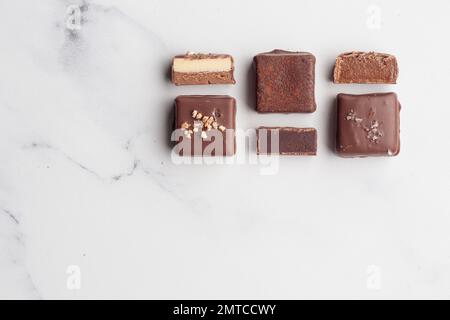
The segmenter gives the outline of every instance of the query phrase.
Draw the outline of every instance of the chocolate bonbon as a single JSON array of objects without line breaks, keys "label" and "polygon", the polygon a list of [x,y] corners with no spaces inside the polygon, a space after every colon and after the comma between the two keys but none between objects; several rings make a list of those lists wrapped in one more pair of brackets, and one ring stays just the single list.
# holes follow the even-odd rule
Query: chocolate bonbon
[{"label": "chocolate bonbon", "polygon": [[314,89],[315,85],[315,58],[312,54],[304,52],[293,52],[281,50],[273,50],[273,51],[259,54],[254,57],[254,62],[256,73],[256,109],[258,112],[289,113],[301,112],[306,113],[315,112],[316,106]]},{"label": "chocolate bonbon", "polygon": [[317,134],[316,129],[312,128],[279,127],[259,127],[257,130],[257,154],[264,154],[297,155],[316,155],[317,151]]},{"label": "chocolate bonbon", "polygon": [[388,54],[373,52],[350,52],[339,55],[336,60],[334,71],[334,82],[337,83],[347,84],[352,83],[381,84],[395,84],[398,77],[398,66],[395,56]]},{"label": "chocolate bonbon", "polygon": [[400,104],[395,93],[375,93],[362,95],[340,94],[337,97],[337,126],[336,149],[341,156],[348,157],[383,156],[394,156],[398,154],[400,150],[400,121],[399,117],[400,109]]},{"label": "chocolate bonbon", "polygon": [[235,154],[236,145],[235,138],[235,134],[236,124],[235,120],[236,110],[236,102],[234,98],[224,95],[185,95],[176,97],[175,104],[175,128],[179,142],[183,142],[177,145],[179,154],[185,156],[230,156]]},{"label": "chocolate bonbon", "polygon": [[187,54],[174,57],[172,64],[172,82],[176,85],[194,85],[217,84],[234,84],[234,62],[232,56],[225,54],[210,54],[188,53]]}]

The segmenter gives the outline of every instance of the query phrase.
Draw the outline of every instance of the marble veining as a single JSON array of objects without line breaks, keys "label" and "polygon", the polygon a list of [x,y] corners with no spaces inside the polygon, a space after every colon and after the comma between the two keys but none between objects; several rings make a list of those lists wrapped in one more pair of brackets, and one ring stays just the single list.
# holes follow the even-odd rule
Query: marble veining
[{"label": "marble veining", "polygon": [[41,296],[24,261],[24,257],[26,254],[26,242],[23,234],[21,230],[21,223],[16,213],[4,208],[0,208],[2,215],[1,221],[2,229],[0,229],[0,247],[3,257],[0,261],[0,266],[3,266],[3,270],[8,272],[2,274],[0,278],[2,284],[5,288],[9,288],[9,291],[1,291],[0,298],[5,299],[16,298],[21,299],[26,298],[39,299]]}]

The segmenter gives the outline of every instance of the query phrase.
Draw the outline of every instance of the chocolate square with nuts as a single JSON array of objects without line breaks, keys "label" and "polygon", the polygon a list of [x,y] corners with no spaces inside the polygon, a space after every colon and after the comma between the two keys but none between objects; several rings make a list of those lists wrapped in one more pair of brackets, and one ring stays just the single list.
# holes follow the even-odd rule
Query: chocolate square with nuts
[{"label": "chocolate square with nuts", "polygon": [[383,156],[394,156],[398,154],[400,150],[400,122],[399,118],[400,108],[400,104],[395,93],[375,93],[373,94],[354,95],[346,94],[339,94],[337,97],[337,136],[336,147],[337,151],[341,156],[348,157]]},{"label": "chocolate square with nuts", "polygon": [[256,72],[256,111],[264,113],[310,113],[316,111],[315,92],[315,58],[312,54],[304,52],[292,52],[280,50],[274,50],[271,52],[258,54],[254,57],[254,61]]},{"label": "chocolate square with nuts", "polygon": [[223,95],[186,95],[182,96],[178,96],[175,101],[175,130],[172,136],[172,140],[178,141],[176,148],[179,155],[186,156],[230,156],[235,154],[236,105],[235,99],[229,96]]}]

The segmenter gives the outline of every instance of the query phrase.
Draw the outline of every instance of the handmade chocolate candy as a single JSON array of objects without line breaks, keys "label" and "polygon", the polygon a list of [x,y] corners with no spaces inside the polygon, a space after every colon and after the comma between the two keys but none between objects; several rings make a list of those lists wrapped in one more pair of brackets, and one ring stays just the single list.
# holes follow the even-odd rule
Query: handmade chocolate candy
[{"label": "handmade chocolate candy", "polygon": [[306,113],[314,112],[316,110],[315,95],[315,58],[312,54],[304,52],[292,52],[280,50],[274,50],[271,52],[258,54],[254,57],[254,61],[256,72],[256,111],[261,112],[288,113],[297,113],[301,112]]},{"label": "handmade chocolate candy", "polygon": [[234,84],[235,82],[233,72],[234,74],[234,64],[233,59],[230,55],[222,54],[207,54],[187,53],[189,54],[177,56],[173,59],[172,68],[172,82],[176,85],[193,85],[216,84]]},{"label": "handmade chocolate candy", "polygon": [[317,134],[316,129],[312,128],[277,127],[259,127],[257,130],[257,154],[269,154],[292,155],[316,155],[317,151]]},{"label": "handmade chocolate candy", "polygon": [[364,83],[395,84],[398,76],[398,67],[396,58],[392,55],[382,53],[370,52],[351,52],[349,53],[344,53],[337,57],[334,70],[334,82],[347,84],[350,83]]},{"label": "handmade chocolate candy", "polygon": [[399,118],[400,108],[400,104],[395,93],[376,93],[372,94],[355,95],[345,94],[339,94],[337,97],[337,135],[336,148],[338,153],[345,157],[388,156],[394,156],[398,154],[400,150],[400,122]]},{"label": "handmade chocolate candy", "polygon": [[179,142],[177,145],[178,153],[185,156],[229,156],[235,154],[235,133],[236,125],[235,121],[236,109],[236,103],[234,98],[224,95],[186,95],[182,96],[178,96],[175,101],[175,130],[172,139]]}]

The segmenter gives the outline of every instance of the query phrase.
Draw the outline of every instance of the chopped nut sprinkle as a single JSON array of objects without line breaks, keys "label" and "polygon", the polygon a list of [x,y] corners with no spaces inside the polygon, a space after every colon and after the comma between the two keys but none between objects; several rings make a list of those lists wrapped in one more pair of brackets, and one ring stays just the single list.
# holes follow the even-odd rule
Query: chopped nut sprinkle
[{"label": "chopped nut sprinkle", "polygon": [[201,132],[201,136],[203,139],[207,138],[206,132],[213,129],[217,129],[223,132],[227,129],[225,126],[219,124],[216,120],[215,115],[219,114],[220,116],[220,111],[214,110],[213,115],[204,115],[197,110],[193,110],[191,114],[193,119],[195,119],[192,130],[187,130],[193,125],[185,121],[181,126],[185,131],[184,133],[186,137],[191,138],[192,134]]},{"label": "chopped nut sprinkle", "polygon": [[356,116],[356,114],[352,108],[350,111],[350,112],[345,115],[345,119],[349,121],[352,120],[350,121],[355,121],[356,123],[360,123],[364,120],[363,119]]},{"label": "chopped nut sprinkle", "polygon": [[347,113],[345,117],[346,120],[354,120],[356,116],[356,115],[353,109],[351,109],[350,112]]},{"label": "chopped nut sprinkle", "polygon": [[384,134],[383,133],[379,127],[379,123],[377,120],[373,120],[369,128],[366,128],[367,136],[367,137],[370,141],[375,143],[379,143],[381,138]]},{"label": "chopped nut sprinkle", "polygon": [[[380,127],[380,123],[376,120],[372,120],[369,125],[361,125],[362,122],[363,124],[364,119],[362,118],[357,117],[357,116],[353,109],[352,109],[345,115],[345,119],[349,121],[353,121],[359,125],[357,126],[361,126],[363,130],[367,133],[366,137],[371,142],[378,144],[383,136],[384,135]],[[371,112],[369,116],[369,118],[373,117],[375,114],[373,110],[371,110]]]},{"label": "chopped nut sprinkle", "polygon": [[191,131],[193,130],[184,130],[183,132],[185,136],[185,137],[190,139],[191,137]]}]

